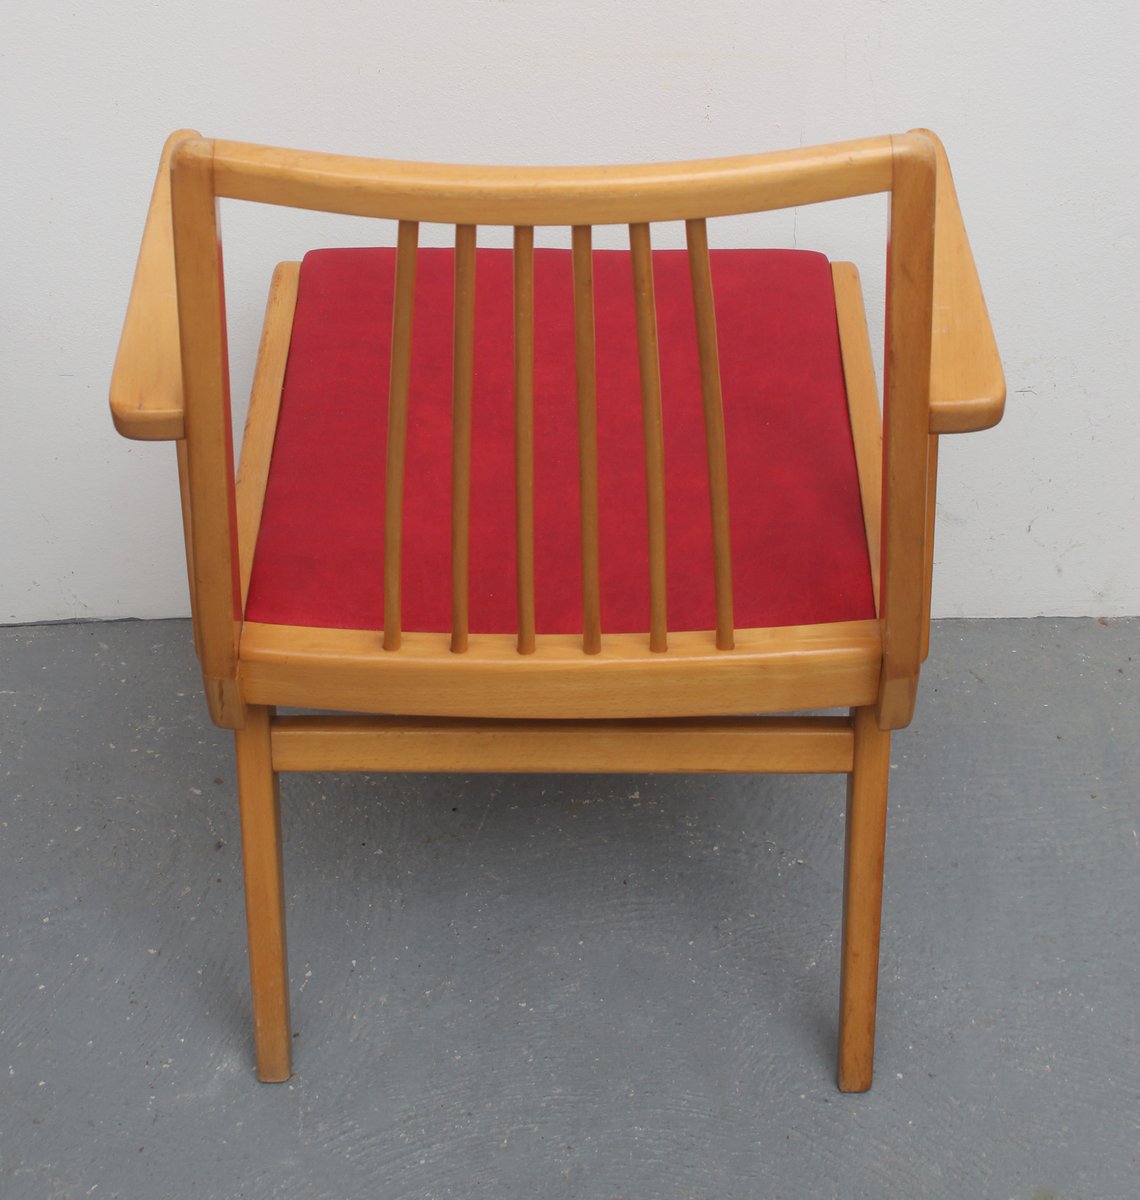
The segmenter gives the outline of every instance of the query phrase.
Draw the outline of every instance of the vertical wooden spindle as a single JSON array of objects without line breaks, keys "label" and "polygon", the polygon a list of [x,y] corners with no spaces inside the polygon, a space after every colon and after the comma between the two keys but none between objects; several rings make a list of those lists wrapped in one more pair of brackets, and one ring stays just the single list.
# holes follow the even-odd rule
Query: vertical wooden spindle
[{"label": "vertical wooden spindle", "polygon": [[592,234],[590,226],[575,226],[572,230],[572,245],[576,376],[577,383],[583,612],[583,651],[588,654],[599,653],[601,645],[596,377],[595,326],[592,263]]},{"label": "vertical wooden spindle", "polygon": [[650,603],[650,650],[663,653],[667,648],[665,526],[664,455],[661,387],[649,224],[639,223],[629,226],[631,245],[645,444],[649,546]]},{"label": "vertical wooden spindle", "polygon": [[401,643],[401,546],[408,393],[410,373],[413,305],[418,234],[418,222],[399,221],[398,228],[388,413],[386,480],[384,590],[384,623],[383,646],[385,650],[398,650]]},{"label": "vertical wooden spindle", "polygon": [[533,226],[519,226],[514,229],[514,328],[516,492],[516,555],[518,610],[518,653],[533,654],[535,647],[534,543],[534,429],[533,406],[534,376],[534,333]]},{"label": "vertical wooden spindle", "polygon": [[686,234],[696,323],[706,441],[714,562],[717,649],[732,650],[734,643],[731,553],[725,433],[715,310],[705,219],[686,220]]},{"label": "vertical wooden spindle", "polygon": [[452,628],[450,648],[455,653],[466,652],[468,643],[469,573],[469,534],[472,424],[471,411],[474,355],[475,272],[476,226],[459,224],[456,228],[453,364],[452,519],[451,557],[452,571]]}]

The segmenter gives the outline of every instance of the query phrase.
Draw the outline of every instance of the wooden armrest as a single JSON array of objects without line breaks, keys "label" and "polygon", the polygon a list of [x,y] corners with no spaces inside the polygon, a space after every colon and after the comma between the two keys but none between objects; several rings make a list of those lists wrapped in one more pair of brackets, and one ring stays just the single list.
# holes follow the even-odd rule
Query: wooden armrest
[{"label": "wooden armrest", "polygon": [[913,130],[930,138],[936,147],[937,167],[932,356],[931,360],[930,431],[937,434],[975,431],[991,427],[1000,421],[1005,403],[1005,380],[946,154],[939,138],[928,129]]},{"label": "wooden armrest", "polygon": [[181,365],[170,194],[170,158],[177,143],[200,134],[184,129],[171,134],[165,143],[153,190],[112,377],[110,399],[113,422],[120,435],[141,440],[176,440],[184,437]]}]

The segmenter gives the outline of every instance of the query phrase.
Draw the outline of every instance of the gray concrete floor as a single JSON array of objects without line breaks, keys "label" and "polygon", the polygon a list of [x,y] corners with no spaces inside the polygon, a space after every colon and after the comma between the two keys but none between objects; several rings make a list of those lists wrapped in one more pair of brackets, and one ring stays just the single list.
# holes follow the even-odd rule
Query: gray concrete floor
[{"label": "gray concrete floor", "polygon": [[228,737],[207,724],[185,622],[130,622],[0,630],[0,1193],[6,1198],[546,1198],[957,1198],[1108,1200],[1138,1195],[1137,947],[1140,621],[942,621],[938,626],[914,725],[894,740],[876,1086],[868,1096],[841,1096],[833,1084],[843,809],[841,781],[822,777],[289,776],[283,788],[297,1076],[287,1086],[260,1086],[253,1080],[233,767]]}]

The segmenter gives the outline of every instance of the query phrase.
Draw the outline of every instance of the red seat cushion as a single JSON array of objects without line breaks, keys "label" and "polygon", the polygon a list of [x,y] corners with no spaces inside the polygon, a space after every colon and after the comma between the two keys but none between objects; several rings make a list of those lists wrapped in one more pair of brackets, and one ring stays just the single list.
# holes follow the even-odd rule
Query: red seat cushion
[{"label": "red seat cushion", "polygon": [[[712,251],[728,456],[735,624],[739,628],[832,622],[874,617],[869,566],[845,392],[829,262],[818,253],[782,251]],[[246,613],[248,620],[305,626],[378,629],[383,626],[384,479],[394,253],[390,248],[311,251],[302,266],[289,358]],[[597,344],[602,620],[606,632],[644,631],[649,623],[644,451],[631,268],[628,252],[597,251],[594,256]],[[453,252],[428,248],[418,253],[407,447],[402,622],[408,631],[444,631],[450,628],[450,497]],[[582,628],[577,437],[571,263],[568,251],[535,251],[536,624],[539,632],[577,632]],[[472,633],[515,631],[512,258],[509,251],[479,250],[477,264],[470,556],[470,626]],[[715,626],[710,514],[695,326],[686,252],[654,253],[664,417],[667,490],[668,628],[708,630]]]}]

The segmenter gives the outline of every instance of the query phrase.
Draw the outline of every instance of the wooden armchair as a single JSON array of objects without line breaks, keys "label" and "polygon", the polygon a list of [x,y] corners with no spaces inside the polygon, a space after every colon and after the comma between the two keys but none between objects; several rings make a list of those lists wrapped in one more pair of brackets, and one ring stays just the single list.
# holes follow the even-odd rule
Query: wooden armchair
[{"label": "wooden armchair", "polygon": [[[945,155],[927,131],[772,154],[655,166],[483,168],[358,159],[209,140],[182,130],[167,140],[151,204],[110,394],[115,427],[128,438],[176,441],[196,650],[212,719],[235,732],[258,1077],[288,1079],[291,1048],[277,776],[281,771],[830,772],[848,775],[838,1086],[852,1092],[871,1086],[890,732],[909,723],[928,637],[938,435],[991,427],[1003,413],[1004,380]],[[275,271],[239,462],[235,477],[217,198],[224,197],[396,221],[395,249],[319,251]],[[799,251],[709,251],[706,219],[881,192],[890,192],[884,415],[881,419],[857,271]],[[688,251],[652,251],[651,222],[684,221]],[[455,225],[454,251],[418,249],[419,222]],[[592,225],[628,225],[630,251],[594,251]],[[477,225],[513,226],[513,251],[476,249]],[[570,226],[571,250],[535,250],[535,226]],[[778,715],[839,707],[851,716]],[[276,716],[278,704],[313,714]]]}]

